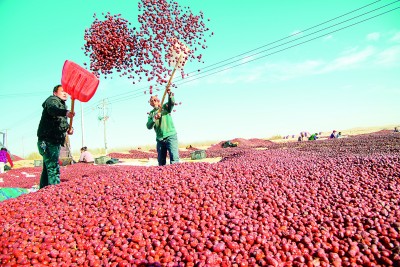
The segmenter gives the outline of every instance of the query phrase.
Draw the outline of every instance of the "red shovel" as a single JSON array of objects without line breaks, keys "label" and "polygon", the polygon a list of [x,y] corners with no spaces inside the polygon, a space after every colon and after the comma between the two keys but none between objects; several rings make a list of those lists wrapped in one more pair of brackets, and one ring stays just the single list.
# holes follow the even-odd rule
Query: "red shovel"
[{"label": "red shovel", "polygon": [[[82,102],[88,102],[92,97],[98,88],[99,82],[98,78],[92,73],[73,62],[66,59],[62,71],[62,76],[61,83],[64,90],[66,92],[71,96],[71,112],[74,112],[74,103],[76,99]],[[71,131],[72,127],[73,118],[71,118],[70,121],[69,131]]]}]

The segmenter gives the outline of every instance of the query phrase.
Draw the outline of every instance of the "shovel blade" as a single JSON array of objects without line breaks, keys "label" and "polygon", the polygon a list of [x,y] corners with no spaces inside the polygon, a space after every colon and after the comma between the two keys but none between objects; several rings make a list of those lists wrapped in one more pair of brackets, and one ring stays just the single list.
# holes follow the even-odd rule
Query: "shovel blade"
[{"label": "shovel blade", "polygon": [[62,72],[62,76],[61,83],[64,90],[66,92],[70,95],[72,99],[76,99],[82,102],[88,102],[92,97],[96,91],[98,87],[99,83],[99,79],[95,75],[72,61],[66,60],[63,67]]}]

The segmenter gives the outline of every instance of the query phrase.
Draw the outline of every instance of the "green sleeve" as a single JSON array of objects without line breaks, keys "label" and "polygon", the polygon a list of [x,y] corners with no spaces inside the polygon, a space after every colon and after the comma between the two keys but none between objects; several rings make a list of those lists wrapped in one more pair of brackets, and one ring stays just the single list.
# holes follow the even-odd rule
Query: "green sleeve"
[{"label": "green sleeve", "polygon": [[149,130],[153,128],[155,123],[153,120],[154,114],[153,110],[152,112],[149,113],[148,120],[146,125]]},{"label": "green sleeve", "polygon": [[167,104],[164,105],[164,109],[168,111],[168,113],[171,113],[175,104],[175,100],[173,95],[172,97],[169,97],[168,100]]}]

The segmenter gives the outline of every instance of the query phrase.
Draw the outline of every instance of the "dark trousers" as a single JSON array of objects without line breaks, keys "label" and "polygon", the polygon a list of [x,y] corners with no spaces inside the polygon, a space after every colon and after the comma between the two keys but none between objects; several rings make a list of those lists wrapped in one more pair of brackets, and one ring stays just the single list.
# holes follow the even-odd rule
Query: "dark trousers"
[{"label": "dark trousers", "polygon": [[48,185],[54,185],[60,183],[60,170],[58,161],[60,152],[60,145],[53,144],[45,141],[38,141],[37,146],[38,144],[38,149],[43,158],[43,167],[41,176],[40,181],[40,187],[38,188],[43,188]]},{"label": "dark trousers", "polygon": [[170,159],[170,164],[178,163],[179,162],[179,158],[178,143],[177,134],[174,134],[174,135],[167,137],[162,140],[157,140],[157,144],[158,162],[159,166],[161,166],[166,165],[166,161],[167,151],[168,151]]}]

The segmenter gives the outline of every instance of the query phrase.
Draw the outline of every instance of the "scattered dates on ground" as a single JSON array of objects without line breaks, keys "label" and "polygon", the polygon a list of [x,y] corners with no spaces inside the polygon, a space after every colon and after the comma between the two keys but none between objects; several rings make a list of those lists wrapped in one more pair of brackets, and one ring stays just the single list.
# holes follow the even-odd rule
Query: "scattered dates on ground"
[{"label": "scattered dates on ground", "polygon": [[255,148],[225,148],[232,153],[217,163],[181,163],[162,167],[114,166],[75,164],[62,169],[62,184],[0,202],[0,266],[255,266],[400,266],[400,135],[386,132],[338,139],[271,144]]}]

